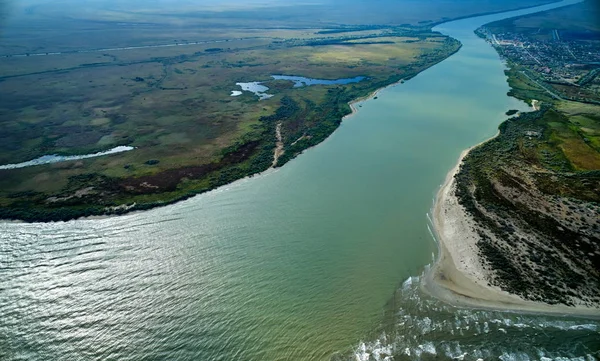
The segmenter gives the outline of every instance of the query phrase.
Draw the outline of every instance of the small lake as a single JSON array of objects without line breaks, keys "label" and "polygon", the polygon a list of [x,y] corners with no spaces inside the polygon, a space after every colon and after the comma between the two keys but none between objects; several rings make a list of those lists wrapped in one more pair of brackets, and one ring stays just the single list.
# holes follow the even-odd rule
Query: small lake
[{"label": "small lake", "polygon": [[367,78],[363,76],[359,76],[354,78],[348,78],[331,80],[321,79],[315,79],[297,76],[274,75],[271,77],[277,80],[288,80],[294,82],[294,87],[299,87],[315,85],[343,85],[361,82]]},{"label": "small lake", "polygon": [[[270,89],[266,86],[265,86],[260,82],[252,82],[244,83],[240,82],[235,84],[240,86],[242,90],[253,93],[259,97],[259,101],[273,97],[273,95],[265,93]],[[231,96],[238,96],[243,93],[239,91],[232,91]]]},{"label": "small lake", "polygon": [[[272,75],[271,77],[275,80],[285,80],[294,82],[293,88],[316,85],[342,85],[356,83],[358,83],[368,78],[361,76],[350,78],[345,78],[329,80],[327,79],[317,79],[298,76]],[[274,96],[266,92],[270,89],[263,84],[266,82],[246,82],[248,83],[239,82],[235,84],[241,87],[242,91],[237,90],[233,90],[231,96],[233,97],[241,95],[243,91],[251,92],[258,96],[260,101]]]},{"label": "small lake", "polygon": [[21,168],[40,165],[47,164],[91,158],[107,155],[119,153],[129,151],[136,148],[129,146],[119,146],[109,150],[90,154],[69,156],[63,156],[54,154],[52,155],[45,155],[41,157],[25,162],[13,164],[0,165],[0,170]]}]

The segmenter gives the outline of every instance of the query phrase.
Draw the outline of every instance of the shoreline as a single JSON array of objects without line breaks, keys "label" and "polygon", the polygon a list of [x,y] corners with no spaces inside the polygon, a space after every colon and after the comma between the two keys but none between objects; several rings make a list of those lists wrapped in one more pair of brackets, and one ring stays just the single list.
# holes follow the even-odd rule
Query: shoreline
[{"label": "shoreline", "polygon": [[[45,221],[27,221],[20,219],[4,219],[0,218],[0,224],[21,223],[25,224],[46,223],[60,223],[74,221],[91,221],[142,213],[153,209],[160,208],[182,202],[200,195],[207,194],[232,185],[240,181],[246,180],[255,177],[265,175],[276,170],[281,167],[275,167],[275,163],[262,172],[251,174],[228,183],[195,195],[157,205],[147,209],[137,209],[133,208],[121,214],[109,213],[85,216],[67,220]],[[399,84],[410,79],[421,72],[412,75],[407,79],[403,79],[372,91],[370,94],[357,98],[347,103],[351,109],[350,113],[342,117],[342,122],[348,118],[354,115],[359,111],[355,104],[369,100],[375,97],[382,91],[388,88]],[[455,54],[457,52],[453,52],[447,57],[421,71],[424,71]],[[324,141],[311,147],[304,149],[303,152],[307,150],[311,149],[324,143],[326,139]],[[276,146],[275,153],[279,150]],[[275,156],[274,161],[279,160]],[[283,154],[283,149],[279,155]],[[276,133],[276,140],[278,138]]]},{"label": "shoreline", "polygon": [[[88,221],[99,220],[141,213],[155,209],[179,203],[195,197],[196,196],[207,194],[232,185],[240,181],[246,180],[255,177],[265,175],[277,170],[276,162],[279,158],[275,156],[280,149],[276,146],[274,157],[274,163],[268,168],[263,171],[256,173],[247,175],[231,182],[205,191],[194,195],[173,200],[162,204],[158,204],[146,209],[137,209],[134,207],[122,213],[105,213],[79,217],[71,219],[61,220],[39,221],[30,221],[19,219],[0,218],[0,224],[9,224],[13,223],[22,224],[51,223],[61,223],[73,221]],[[395,82],[374,90],[370,93],[364,96],[354,99],[347,103],[351,110],[350,113],[342,117],[341,122],[354,115],[359,111],[355,104],[369,100],[375,97],[382,91],[388,88],[399,84],[415,76],[420,73],[411,75],[406,79],[401,79]],[[437,62],[422,70],[424,71],[455,54],[460,49],[461,45],[458,49],[447,57]],[[307,150],[311,149],[324,143],[326,140],[313,146],[305,149],[298,156]],[[282,148],[279,157],[285,150]],[[277,132],[276,139],[279,139]]]},{"label": "shoreline", "polygon": [[[279,157],[285,150],[276,146],[274,157],[274,161],[270,167],[261,172],[247,175],[234,181],[205,191],[194,195],[190,197],[186,197],[161,204],[156,205],[147,209],[136,209],[135,207],[120,214],[114,213],[108,213],[86,216],[65,220],[37,221],[28,221],[20,219],[14,219],[0,218],[0,224],[20,223],[24,224],[47,223],[60,223],[74,221],[89,221],[106,219],[116,217],[129,215],[146,212],[156,208],[160,208],[182,202],[195,197],[196,196],[210,193],[244,180],[263,175],[277,170],[276,163]],[[346,119],[354,115],[358,112],[356,105],[361,102],[369,100],[378,95],[381,91],[405,81],[417,75],[418,73],[410,76],[408,79],[403,79],[380,88],[373,91],[369,94],[355,99],[347,103],[351,109],[350,113],[342,117],[342,122]],[[311,147],[305,149],[301,152],[311,149],[324,143],[326,139],[324,141]],[[439,63],[437,62],[422,70],[422,72]],[[453,52],[447,57],[441,60],[440,62],[457,53]],[[276,140],[280,139],[276,133]]]},{"label": "shoreline", "polygon": [[355,106],[359,103],[370,100],[376,97],[382,91],[388,88],[399,84],[406,80],[402,79],[398,81],[381,88],[375,90],[366,96],[360,97],[351,101],[347,103],[351,109],[351,113],[348,114],[342,117],[342,121],[354,115],[358,112],[358,108]]},{"label": "shoreline", "polygon": [[[262,171],[246,175],[230,182],[201,192],[187,194],[179,198],[153,204],[144,204],[143,207],[133,207],[128,209],[121,213],[115,213],[107,212],[65,219],[55,220],[29,220],[5,218],[0,218],[0,223],[44,223],[67,222],[77,220],[88,220],[103,219],[127,215],[135,213],[139,213],[158,208],[175,204],[187,200],[196,196],[212,192],[240,181],[254,177],[263,175],[282,166],[273,167],[272,163],[270,166]],[[377,89],[366,95],[347,102],[351,112],[342,117],[340,123],[335,130],[319,143],[302,150],[298,155],[291,160],[302,154],[306,150],[311,149],[324,143],[341,125],[343,121],[357,113],[358,109],[355,105],[361,102],[369,100],[377,96],[381,91],[405,82],[413,78],[419,74],[448,59],[460,51],[462,47],[462,43],[458,42],[458,47],[453,51],[443,58],[431,63],[416,73],[411,73],[401,79]],[[284,148],[279,156],[285,152]],[[458,40],[451,37],[447,37],[451,39]]]},{"label": "shoreline", "polygon": [[[431,267],[422,278],[421,289],[428,294],[453,306],[509,312],[558,316],[583,317],[600,320],[600,307],[570,306],[562,304],[553,305],[538,301],[531,301],[503,290],[499,287],[490,285],[487,281],[492,270],[481,262],[477,241],[481,238],[476,228],[485,229],[477,226],[472,216],[468,214],[455,195],[456,183],[455,177],[469,152],[473,149],[492,140],[501,134],[499,130],[494,136],[462,151],[455,165],[448,173],[435,198],[434,204],[430,211],[433,235],[437,244],[438,253]],[[540,102],[533,98],[530,104],[532,111],[540,110]]]},{"label": "shoreline", "polygon": [[474,221],[459,203],[454,193],[455,185],[455,180],[454,176],[459,170],[464,158],[468,155],[471,150],[497,137],[501,133],[497,132],[493,137],[467,149],[462,152],[456,164],[447,175],[436,196],[433,207],[430,212],[433,226],[433,231],[438,248],[438,254],[434,263],[423,279],[421,287],[424,291],[432,296],[456,307],[468,307],[510,312],[586,317],[600,319],[600,309],[581,306],[551,305],[546,303],[526,300],[518,296],[502,290],[498,287],[487,284],[486,278],[487,272],[479,260],[476,243],[480,236],[473,229]]}]

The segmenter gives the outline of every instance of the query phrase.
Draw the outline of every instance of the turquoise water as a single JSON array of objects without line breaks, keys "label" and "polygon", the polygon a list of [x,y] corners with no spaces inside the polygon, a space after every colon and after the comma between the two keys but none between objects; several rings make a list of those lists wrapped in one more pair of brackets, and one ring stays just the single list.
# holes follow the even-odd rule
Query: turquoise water
[{"label": "turquoise water", "polygon": [[376,100],[369,100],[327,140],[276,171],[269,172],[168,207],[112,218],[49,224],[0,223],[0,360],[329,360],[332,356],[344,359],[375,359],[385,350],[397,355],[396,359],[504,359],[535,360],[560,356],[585,360],[597,358],[599,322],[565,317],[535,316],[455,309],[419,292],[418,277],[432,261],[437,248],[428,228],[427,214],[436,191],[462,150],[493,135],[508,109],[527,109],[525,104],[509,97],[503,66],[494,50],[471,32],[479,25],[502,15],[441,25],[441,30],[458,38],[465,45],[458,54],[405,82],[382,91]]}]

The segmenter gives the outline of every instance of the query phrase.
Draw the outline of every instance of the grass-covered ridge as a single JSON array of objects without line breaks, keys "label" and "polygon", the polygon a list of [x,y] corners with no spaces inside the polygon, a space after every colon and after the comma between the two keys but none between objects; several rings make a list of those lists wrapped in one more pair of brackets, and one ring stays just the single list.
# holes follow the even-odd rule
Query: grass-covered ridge
[{"label": "grass-covered ridge", "polygon": [[582,149],[563,140],[580,138],[577,128],[572,126],[568,118],[546,105],[540,111],[521,115],[502,124],[499,136],[477,148],[473,149],[465,159],[457,176],[457,194],[461,203],[481,227],[479,246],[482,257],[495,273],[492,283],[528,299],[553,303],[575,304],[570,296],[575,296],[587,302],[599,303],[600,234],[600,171],[597,165],[600,160],[600,153],[594,150],[594,167],[584,169],[579,166],[582,158],[578,152],[586,152],[586,160],[591,149]]},{"label": "grass-covered ridge", "polygon": [[[595,100],[599,95],[592,58],[575,59],[577,49],[600,49],[600,36],[595,40],[585,36],[562,41],[561,35],[572,36],[582,29],[596,29],[588,18],[590,2],[574,6],[486,25],[478,34],[488,37],[507,61],[510,68],[507,72],[511,95],[535,105],[535,111],[517,115],[502,123],[497,137],[472,150],[464,159],[456,178],[456,193],[460,203],[475,220],[480,238],[478,245],[481,258],[492,275],[490,283],[526,299],[554,304],[579,305],[598,307],[600,299],[600,106]],[[534,59],[550,57],[543,68]],[[576,82],[589,77],[589,82],[583,85]],[[496,43],[497,38],[509,43]],[[532,26],[538,27],[536,31],[530,31]]]}]

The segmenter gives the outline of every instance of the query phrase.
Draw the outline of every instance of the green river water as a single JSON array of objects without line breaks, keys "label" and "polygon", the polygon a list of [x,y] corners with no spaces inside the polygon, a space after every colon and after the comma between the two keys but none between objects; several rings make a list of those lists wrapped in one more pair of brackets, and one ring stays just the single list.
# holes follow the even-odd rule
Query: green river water
[{"label": "green river water", "polygon": [[278,170],[244,180],[169,207],[119,217],[48,224],[0,223],[0,360],[196,360],[259,361],[276,360],[383,359],[392,352],[395,360],[409,359],[596,360],[600,346],[600,322],[567,317],[541,316],[452,308],[422,293],[418,286],[420,276],[433,261],[437,247],[429,229],[428,215],[435,193],[462,150],[493,135],[508,109],[527,109],[527,105],[509,97],[503,63],[492,48],[472,33],[479,26],[493,20],[559,6],[555,4],[537,8],[462,20],[440,25],[437,29],[460,40],[464,47],[455,55],[402,84],[385,89],[374,99],[362,102],[358,112],[347,119],[329,139]]}]

